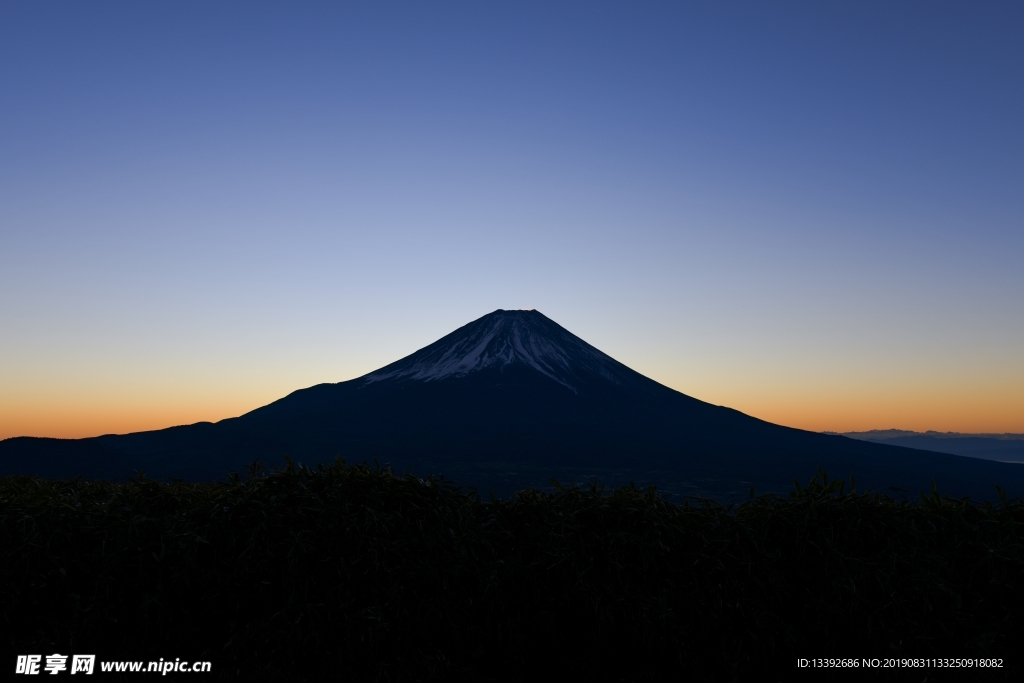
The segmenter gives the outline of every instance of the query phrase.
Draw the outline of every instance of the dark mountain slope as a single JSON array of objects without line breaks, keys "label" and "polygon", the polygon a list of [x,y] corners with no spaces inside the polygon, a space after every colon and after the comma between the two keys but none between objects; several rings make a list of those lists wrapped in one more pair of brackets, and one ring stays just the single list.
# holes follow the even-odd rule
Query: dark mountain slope
[{"label": "dark mountain slope", "polygon": [[955,436],[937,436],[925,434],[913,434],[890,437],[878,437],[860,434],[849,437],[871,442],[917,449],[999,461],[1024,463],[1024,439],[1014,439],[993,437],[961,435]]},{"label": "dark mountain slope", "polygon": [[[456,481],[505,495],[525,485],[547,485],[548,476],[579,481],[590,474],[607,483],[654,482],[671,493],[697,492],[729,498],[745,495],[751,484],[759,491],[789,491],[794,477],[805,481],[821,466],[833,476],[857,475],[859,487],[929,489],[933,476],[943,492],[992,499],[995,483],[1018,495],[1024,495],[1024,470],[1009,465],[852,440],[778,426],[686,396],[628,369],[535,311],[497,311],[471,323],[410,356],[359,379],[307,388],[238,418],[150,432],[79,440],[78,468],[67,469],[71,452],[63,441],[62,472],[104,476],[128,460],[152,475],[216,480],[258,458],[269,464],[279,464],[285,454],[307,465],[341,456],[351,461],[376,460],[417,474],[442,473]],[[1,471],[37,471],[47,459],[36,440],[31,455],[17,439],[0,443]]]}]

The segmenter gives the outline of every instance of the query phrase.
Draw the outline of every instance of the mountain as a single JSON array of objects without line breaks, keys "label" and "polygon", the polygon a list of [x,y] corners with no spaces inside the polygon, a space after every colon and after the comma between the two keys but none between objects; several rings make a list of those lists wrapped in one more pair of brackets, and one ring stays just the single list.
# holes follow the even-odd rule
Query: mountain
[{"label": "mountain", "polygon": [[791,490],[794,477],[806,482],[821,466],[833,477],[856,475],[859,488],[901,489],[915,496],[935,479],[943,492],[992,499],[997,483],[1013,495],[1024,495],[1024,467],[862,441],[779,426],[684,395],[634,371],[583,341],[537,311],[497,311],[466,325],[409,356],[355,380],[305,388],[237,418],[146,432],[72,440],[14,438],[0,442],[0,472],[59,476],[119,477],[138,467],[152,477],[174,477],[190,480],[221,479],[258,458],[268,465],[279,465],[285,456],[310,465],[343,456],[348,462],[375,461],[421,476],[440,473],[457,482],[502,496],[529,485],[549,487],[549,476],[562,481],[655,484],[669,496],[700,494],[731,501],[747,496],[752,485],[759,492]]},{"label": "mountain", "polygon": [[969,434],[953,432],[918,432],[895,430],[873,430],[865,432],[849,432],[842,435],[850,438],[878,443],[1011,463],[1024,463],[1024,434]]}]

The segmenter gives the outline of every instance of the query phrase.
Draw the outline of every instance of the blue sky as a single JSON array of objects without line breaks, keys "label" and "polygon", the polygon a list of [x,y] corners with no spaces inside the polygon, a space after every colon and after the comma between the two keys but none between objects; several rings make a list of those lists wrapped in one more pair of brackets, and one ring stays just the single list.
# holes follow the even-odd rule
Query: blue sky
[{"label": "blue sky", "polygon": [[75,436],[157,427],[240,414],[305,385],[353,378],[391,361],[496,308],[536,308],[624,363],[688,394],[784,424],[812,429],[905,428],[1024,432],[1024,7],[1017,3],[365,3],[53,3],[0,5],[0,438],[20,434]]}]

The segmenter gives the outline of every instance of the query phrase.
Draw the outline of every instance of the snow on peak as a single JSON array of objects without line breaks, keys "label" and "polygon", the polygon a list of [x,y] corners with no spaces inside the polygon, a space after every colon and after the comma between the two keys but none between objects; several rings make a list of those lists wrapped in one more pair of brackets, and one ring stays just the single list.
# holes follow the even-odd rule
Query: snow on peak
[{"label": "snow on peak", "polygon": [[366,376],[365,383],[405,379],[426,381],[465,376],[473,372],[491,368],[500,370],[512,364],[524,364],[575,392],[582,377],[595,374],[616,384],[620,383],[627,368],[558,325],[536,310],[505,311],[499,310],[470,323],[411,355]]}]

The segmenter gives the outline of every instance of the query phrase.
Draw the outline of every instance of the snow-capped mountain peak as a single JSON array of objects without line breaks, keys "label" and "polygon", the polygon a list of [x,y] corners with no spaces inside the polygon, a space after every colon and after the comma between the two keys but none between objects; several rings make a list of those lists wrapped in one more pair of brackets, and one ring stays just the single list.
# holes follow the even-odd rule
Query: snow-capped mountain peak
[{"label": "snow-capped mountain peak", "polygon": [[619,385],[632,371],[555,323],[536,310],[498,310],[462,327],[432,344],[363,378],[365,383],[393,380],[411,380],[430,381],[465,376],[484,369],[503,370],[513,365],[526,366],[575,392],[583,380],[595,376]]}]

